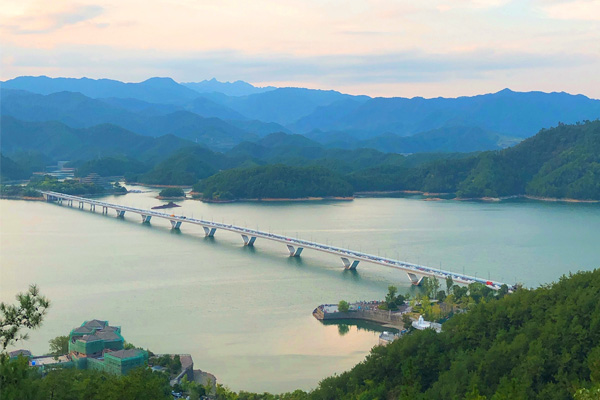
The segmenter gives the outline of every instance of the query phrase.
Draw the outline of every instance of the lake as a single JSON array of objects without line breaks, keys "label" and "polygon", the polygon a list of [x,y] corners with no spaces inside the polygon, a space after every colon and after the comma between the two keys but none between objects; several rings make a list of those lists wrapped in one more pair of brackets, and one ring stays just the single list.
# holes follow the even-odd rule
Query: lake
[{"label": "lake", "polygon": [[[214,239],[205,238],[201,227],[184,224],[180,232],[171,230],[168,220],[153,219],[151,224],[142,224],[139,215],[126,214],[124,219],[117,219],[113,211],[108,215],[40,202],[0,200],[0,299],[13,302],[14,295],[36,282],[53,304],[41,329],[30,332],[30,340],[17,347],[27,348],[40,355],[48,350],[48,340],[92,318],[103,319],[120,326],[127,341],[158,353],[191,353],[195,367],[215,374],[220,382],[235,390],[278,392],[313,388],[322,378],[348,369],[362,360],[379,340],[374,327],[324,325],[312,317],[312,310],[321,303],[382,299],[391,283],[404,292],[415,292],[403,272],[361,262],[356,272],[344,271],[339,257],[305,249],[301,258],[290,258],[284,244],[257,240],[254,248],[243,247],[240,235],[218,230]],[[518,200],[498,203],[426,201],[416,198],[366,198],[353,201],[207,204],[191,200],[179,202],[182,206],[165,212],[251,227],[505,282],[520,282],[529,287],[551,282],[570,271],[589,270],[600,266],[600,206],[596,204],[565,204]],[[158,190],[136,187],[149,192],[103,197],[105,201],[146,208],[165,203],[155,199]]]}]

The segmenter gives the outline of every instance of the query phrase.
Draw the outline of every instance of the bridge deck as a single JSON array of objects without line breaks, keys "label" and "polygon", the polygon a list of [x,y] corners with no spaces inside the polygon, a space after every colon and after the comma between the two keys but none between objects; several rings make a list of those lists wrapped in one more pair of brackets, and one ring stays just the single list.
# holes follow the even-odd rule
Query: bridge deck
[{"label": "bridge deck", "polygon": [[180,216],[144,209],[137,208],[54,192],[42,191],[43,197],[70,200],[111,209],[164,219],[177,222],[199,225],[203,227],[219,229],[233,232],[250,237],[260,238],[283,243],[287,245],[324,252],[355,260],[362,261],[400,270],[420,277],[426,276],[444,279],[451,277],[455,283],[468,284],[476,282],[481,283],[497,291],[503,283],[495,281],[491,281],[471,276],[392,259],[382,257],[360,252],[319,243],[233,225]]}]

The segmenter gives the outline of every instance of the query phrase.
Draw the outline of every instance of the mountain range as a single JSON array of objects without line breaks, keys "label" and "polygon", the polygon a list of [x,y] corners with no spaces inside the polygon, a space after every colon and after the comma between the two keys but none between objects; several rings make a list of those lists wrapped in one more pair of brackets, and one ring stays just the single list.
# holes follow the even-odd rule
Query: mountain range
[{"label": "mountain range", "polygon": [[533,135],[543,128],[585,120],[600,118],[600,101],[583,96],[564,93],[516,92],[506,89],[496,93],[470,97],[425,99],[421,98],[376,98],[348,95],[336,91],[299,88],[256,87],[243,81],[219,82],[214,79],[198,82],[178,83],[170,78],[153,78],[137,83],[127,83],[109,79],[29,77],[23,76],[1,83],[1,113],[24,122],[41,122],[58,121],[74,129],[88,128],[109,123],[142,136],[158,137],[171,134],[218,151],[228,151],[243,142],[256,142],[273,133],[301,134],[323,147],[348,149],[371,148],[385,152],[406,153],[433,152],[471,152],[505,148]]}]

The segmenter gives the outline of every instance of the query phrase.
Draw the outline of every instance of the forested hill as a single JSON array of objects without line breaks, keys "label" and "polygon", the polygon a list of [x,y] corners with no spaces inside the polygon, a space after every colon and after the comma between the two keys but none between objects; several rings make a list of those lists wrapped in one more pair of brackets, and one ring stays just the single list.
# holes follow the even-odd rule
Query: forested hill
[{"label": "forested hill", "polygon": [[434,192],[450,192],[464,198],[499,197],[518,195],[527,195],[543,197],[600,200],[600,120],[573,125],[561,124],[557,127],[545,130],[513,147],[499,151],[484,152],[471,157],[459,160],[445,160],[431,163],[421,167],[409,169],[401,167],[379,167],[356,172],[350,175],[349,179],[356,191],[383,190],[420,190]]},{"label": "forested hill", "polygon": [[278,164],[258,167],[233,169],[220,172],[194,186],[194,190],[202,192],[204,199],[213,200],[252,199],[266,199],[270,198],[287,199],[295,199],[313,197],[346,197],[352,195],[354,189],[342,177],[326,169],[318,167],[293,167]]},{"label": "forested hill", "polygon": [[474,306],[468,313],[456,315],[444,324],[442,333],[437,334],[432,330],[418,331],[385,347],[375,347],[365,361],[339,376],[327,378],[308,397],[314,399],[441,399],[509,399],[513,400],[526,399],[555,400],[572,399],[577,389],[600,384],[600,269],[562,278],[558,283],[533,290],[520,290],[499,300],[494,300]]}]

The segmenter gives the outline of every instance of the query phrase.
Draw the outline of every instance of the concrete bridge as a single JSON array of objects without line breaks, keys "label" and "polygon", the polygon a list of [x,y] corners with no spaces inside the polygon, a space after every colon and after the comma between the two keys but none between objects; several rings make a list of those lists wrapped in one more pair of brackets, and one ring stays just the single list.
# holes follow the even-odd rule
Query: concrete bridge
[{"label": "concrete bridge", "polygon": [[117,217],[124,217],[126,212],[140,215],[142,223],[149,223],[153,217],[169,220],[171,225],[172,229],[180,229],[183,223],[202,226],[206,237],[213,237],[218,230],[223,230],[240,234],[244,245],[249,246],[254,246],[256,240],[260,238],[285,244],[291,257],[299,257],[304,249],[309,249],[332,254],[339,256],[345,269],[350,270],[355,270],[361,261],[380,265],[404,271],[413,285],[420,285],[424,276],[444,279],[451,276],[454,282],[466,285],[477,282],[485,285],[494,290],[499,290],[503,283],[479,278],[444,270],[382,257],[314,242],[223,223],[214,222],[137,208],[54,192],[46,191],[41,191],[46,201],[74,207],[75,203],[82,210],[87,204],[90,210],[95,212],[97,207],[104,214],[108,214],[109,210],[113,210]]}]

